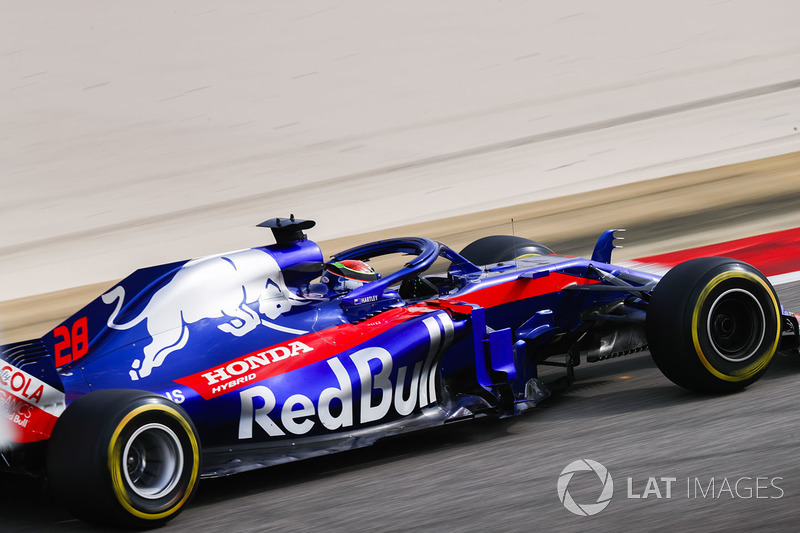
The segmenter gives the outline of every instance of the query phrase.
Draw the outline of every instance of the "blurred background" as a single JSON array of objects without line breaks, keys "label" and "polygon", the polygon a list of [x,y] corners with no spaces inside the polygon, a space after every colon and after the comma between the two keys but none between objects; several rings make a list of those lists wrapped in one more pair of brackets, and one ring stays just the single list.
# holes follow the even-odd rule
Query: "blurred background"
[{"label": "blurred background", "polygon": [[96,0],[55,3],[1,1],[0,9],[0,326],[4,342],[39,336],[115,281],[136,268],[273,242],[268,231],[254,227],[264,219],[291,214],[318,221],[310,234],[328,254],[368,238],[415,233],[443,240],[457,250],[478,236],[511,232],[545,242],[560,253],[587,254],[602,229],[628,227],[621,259],[800,226],[800,5],[795,0],[525,1],[284,2],[187,0],[108,3]]},{"label": "blurred background", "polygon": [[81,0],[68,4],[3,2],[0,38],[3,141],[0,145],[0,301],[124,277],[134,268],[271,242],[270,234],[254,226],[266,218],[291,214],[319,221],[311,237],[322,240],[542,200],[800,150],[800,39],[800,6],[792,1],[565,2],[482,1],[402,2],[237,2],[234,6],[212,1],[106,3]]}]

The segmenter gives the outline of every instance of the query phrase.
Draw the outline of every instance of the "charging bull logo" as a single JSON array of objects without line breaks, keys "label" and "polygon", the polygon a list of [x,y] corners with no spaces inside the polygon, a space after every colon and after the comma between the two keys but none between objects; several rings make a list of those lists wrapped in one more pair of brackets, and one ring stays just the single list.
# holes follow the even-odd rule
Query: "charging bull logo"
[{"label": "charging bull logo", "polygon": [[[263,250],[251,249],[202,258],[187,262],[166,285],[157,291],[139,315],[127,323],[119,324],[115,322],[123,306],[125,291],[122,286],[118,286],[102,296],[103,303],[116,305],[107,322],[110,328],[121,330],[129,329],[145,321],[152,342],[143,348],[144,359],[135,359],[129,374],[133,381],[149,376],[154,368],[161,366],[168,355],[183,348],[189,339],[188,325],[204,319],[224,318],[226,322],[216,325],[219,330],[237,336],[245,335],[261,325],[291,334],[303,334],[308,332],[283,326],[270,322],[297,305],[306,303],[295,296],[286,286],[278,264],[272,256]],[[249,305],[258,303],[258,313]]]}]

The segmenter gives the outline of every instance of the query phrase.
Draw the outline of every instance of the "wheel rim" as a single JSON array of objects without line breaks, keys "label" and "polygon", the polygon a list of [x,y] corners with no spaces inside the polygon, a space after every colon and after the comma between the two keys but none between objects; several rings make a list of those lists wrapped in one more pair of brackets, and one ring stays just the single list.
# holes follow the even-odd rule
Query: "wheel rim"
[{"label": "wheel rim", "polygon": [[736,363],[745,361],[756,354],[763,341],[765,333],[765,314],[760,302],[750,292],[740,289],[731,289],[721,294],[714,302],[708,315],[707,326],[708,337],[716,353],[725,360]]},{"label": "wheel rim", "polygon": [[148,499],[158,499],[170,493],[178,483],[183,469],[184,458],[179,438],[170,428],[165,425],[157,423],[150,423],[139,428],[130,436],[125,445],[123,456],[123,470],[128,487],[138,496]]}]

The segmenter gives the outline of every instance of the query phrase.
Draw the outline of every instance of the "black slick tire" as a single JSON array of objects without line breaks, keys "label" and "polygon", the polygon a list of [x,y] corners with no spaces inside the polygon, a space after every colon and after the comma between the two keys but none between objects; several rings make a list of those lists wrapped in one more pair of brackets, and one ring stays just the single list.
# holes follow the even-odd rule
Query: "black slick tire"
[{"label": "black slick tire", "polygon": [[494,235],[481,238],[469,244],[459,254],[476,265],[485,265],[512,260],[532,255],[552,255],[556,253],[542,243],[519,237],[504,235]]},{"label": "black slick tire", "polygon": [[189,501],[196,489],[200,474],[201,449],[196,430],[184,410],[169,400],[153,393],[124,389],[109,389],[90,393],[77,399],[69,406],[56,423],[48,445],[47,466],[50,486],[56,499],[77,517],[87,522],[115,526],[142,528],[159,526],[175,517]]},{"label": "black slick tire", "polygon": [[781,333],[781,313],[777,295],[769,282],[757,269],[746,263],[732,259],[717,257],[705,257],[684,262],[671,269],[659,282],[653,292],[648,308],[646,320],[647,339],[653,359],[664,375],[676,384],[691,390],[708,393],[730,392],[742,389],[759,379],[766,371],[778,347]]}]

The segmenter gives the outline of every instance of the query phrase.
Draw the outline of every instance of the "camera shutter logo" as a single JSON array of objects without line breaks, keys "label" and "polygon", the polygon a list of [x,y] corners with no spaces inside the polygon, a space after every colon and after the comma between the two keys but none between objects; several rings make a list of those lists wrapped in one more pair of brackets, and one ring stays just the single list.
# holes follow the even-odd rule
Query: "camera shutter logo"
[{"label": "camera shutter logo", "polygon": [[[609,504],[613,494],[613,480],[605,467],[601,464],[595,461],[587,459],[581,459],[572,462],[562,471],[558,480],[557,489],[559,498],[563,505],[571,512],[580,516],[591,516],[600,512]],[[579,504],[574,501],[568,490],[568,486],[574,474],[582,471],[593,471],[599,478],[602,483],[602,490],[596,502],[587,504]]]}]

